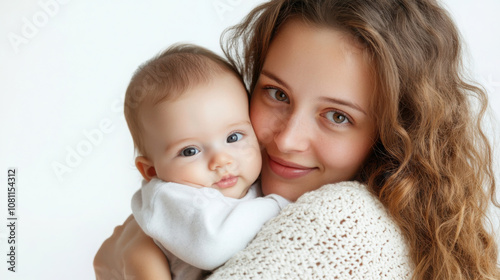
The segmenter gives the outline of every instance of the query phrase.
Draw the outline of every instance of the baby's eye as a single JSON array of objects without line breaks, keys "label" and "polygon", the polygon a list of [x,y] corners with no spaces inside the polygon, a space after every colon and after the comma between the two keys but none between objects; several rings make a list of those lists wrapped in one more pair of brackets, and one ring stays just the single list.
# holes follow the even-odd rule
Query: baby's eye
[{"label": "baby's eye", "polygon": [[325,112],[325,117],[329,120],[336,124],[343,124],[350,123],[350,121],[348,117],[344,114],[336,111],[330,111],[326,113]]},{"label": "baby's eye", "polygon": [[266,89],[270,97],[278,101],[283,102],[289,103],[289,99],[286,93],[276,88],[268,88]]},{"label": "baby's eye", "polygon": [[187,157],[193,156],[199,153],[200,152],[197,148],[193,147],[187,147],[180,152],[180,156]]},{"label": "baby's eye", "polygon": [[242,139],[243,135],[243,134],[236,132],[237,133],[233,133],[227,137],[227,143],[231,143],[236,142]]}]

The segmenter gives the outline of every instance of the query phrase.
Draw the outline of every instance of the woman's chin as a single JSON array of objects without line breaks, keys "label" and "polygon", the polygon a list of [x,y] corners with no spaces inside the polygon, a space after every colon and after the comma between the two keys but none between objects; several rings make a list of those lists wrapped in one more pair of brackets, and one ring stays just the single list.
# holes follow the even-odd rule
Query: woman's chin
[{"label": "woman's chin", "polygon": [[305,188],[308,184],[303,184],[299,182],[301,180],[294,180],[293,183],[281,180],[275,176],[269,176],[272,174],[267,174],[267,172],[263,170],[261,177],[261,181],[262,191],[264,195],[277,194],[291,201],[296,201],[301,195],[310,190]]},{"label": "woman's chin", "polygon": [[264,157],[261,175],[261,182],[262,190],[264,195],[277,194],[291,201],[295,201],[306,192],[312,191],[322,186],[321,181],[326,181],[324,174],[319,168],[309,168],[283,161],[271,159],[268,155],[268,157]]}]

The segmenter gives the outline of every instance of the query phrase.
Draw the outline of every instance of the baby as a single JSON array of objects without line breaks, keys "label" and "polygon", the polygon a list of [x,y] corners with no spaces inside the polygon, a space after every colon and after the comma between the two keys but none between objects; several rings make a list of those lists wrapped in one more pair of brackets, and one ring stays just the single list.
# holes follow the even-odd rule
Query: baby
[{"label": "baby", "polygon": [[260,187],[255,183],[261,170],[261,157],[259,145],[250,122],[248,96],[238,72],[225,60],[208,50],[192,45],[175,45],[140,67],[131,80],[125,96],[125,116],[139,156],[135,160],[136,166],[144,178],[141,189],[136,192],[132,200],[133,215],[144,232],[152,237],[168,258],[172,279],[201,279],[210,271],[221,265],[237,252],[243,249],[255,236],[265,222],[277,215],[282,208],[289,203],[286,199],[274,194],[261,198]]}]

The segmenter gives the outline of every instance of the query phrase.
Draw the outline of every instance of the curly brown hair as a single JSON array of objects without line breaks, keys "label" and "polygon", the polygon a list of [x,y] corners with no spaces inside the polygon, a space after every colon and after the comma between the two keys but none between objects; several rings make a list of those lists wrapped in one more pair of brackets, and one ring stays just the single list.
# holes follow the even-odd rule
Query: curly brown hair
[{"label": "curly brown hair", "polygon": [[414,279],[500,279],[500,271],[497,264],[498,248],[488,226],[487,208],[491,202],[500,208],[495,196],[496,186],[493,168],[491,147],[481,125],[487,106],[487,96],[483,89],[465,79],[462,61],[461,37],[454,23],[446,11],[434,0],[273,0],[257,7],[239,24],[227,30],[222,37],[223,50],[230,60],[242,73],[251,93],[255,86],[264,62],[270,43],[282,24],[293,17],[318,26],[325,26],[351,34],[363,44],[370,56],[377,82],[377,92],[372,101],[374,116],[377,122],[379,138],[372,154],[363,167],[357,179],[367,184],[389,211],[404,233],[415,265]]}]

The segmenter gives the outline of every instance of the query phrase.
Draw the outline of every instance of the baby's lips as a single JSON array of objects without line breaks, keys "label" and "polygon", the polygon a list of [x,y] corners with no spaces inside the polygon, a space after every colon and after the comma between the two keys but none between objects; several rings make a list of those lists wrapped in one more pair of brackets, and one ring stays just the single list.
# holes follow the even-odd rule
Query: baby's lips
[{"label": "baby's lips", "polygon": [[228,188],[234,186],[238,181],[238,177],[231,175],[225,175],[227,176],[223,176],[222,179],[215,183],[219,188]]}]

